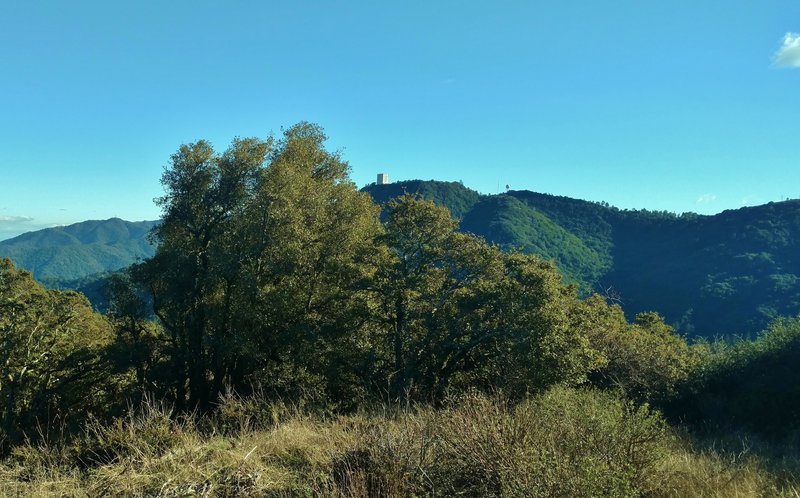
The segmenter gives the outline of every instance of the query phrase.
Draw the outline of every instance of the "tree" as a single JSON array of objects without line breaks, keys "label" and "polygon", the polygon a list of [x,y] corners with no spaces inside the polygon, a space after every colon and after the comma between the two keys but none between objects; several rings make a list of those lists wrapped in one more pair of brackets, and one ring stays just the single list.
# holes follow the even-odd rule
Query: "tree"
[{"label": "tree", "polygon": [[570,313],[573,327],[588,337],[592,346],[603,356],[603,361],[591,374],[592,383],[600,387],[621,389],[627,397],[640,401],[663,402],[675,394],[677,388],[686,381],[697,365],[700,351],[689,346],[685,339],[675,333],[658,314],[651,312],[638,314],[633,323],[628,323],[621,308],[617,305],[608,305],[600,295],[593,295],[583,301],[577,302]]},{"label": "tree", "polygon": [[271,154],[247,213],[239,240],[243,241],[243,271],[248,281],[236,301],[248,307],[236,314],[243,319],[242,329],[249,331],[246,342],[250,346],[251,380],[279,389],[326,389],[340,392],[338,398],[345,399],[356,394],[341,395],[363,381],[363,371],[357,373],[367,341],[364,326],[373,306],[367,289],[381,256],[377,238],[382,232],[378,210],[368,194],[359,192],[348,176],[349,167],[338,154],[324,150],[325,134],[317,125],[301,123],[288,129]]},{"label": "tree", "polygon": [[[223,289],[235,285],[238,266],[229,246],[232,241],[231,234],[257,183],[272,144],[272,140],[236,139],[224,154],[218,156],[206,140],[181,146],[162,176],[166,195],[157,200],[163,210],[163,220],[154,230],[154,237],[160,243],[156,255],[138,267],[133,275],[152,292],[154,312],[170,335],[175,381],[175,393],[178,407],[182,409],[185,399],[184,385],[188,385],[190,406],[207,407],[211,393],[208,384],[211,364],[220,360],[215,356],[229,339],[230,304]],[[215,343],[215,349],[208,348],[211,338]]]},{"label": "tree", "polygon": [[339,156],[324,149],[325,135],[317,125],[301,123],[286,130],[281,140],[236,139],[225,153],[217,155],[206,141],[182,146],[162,178],[167,194],[159,200],[165,215],[154,233],[160,244],[156,255],[137,269],[134,275],[152,292],[154,312],[168,332],[172,343],[176,398],[180,409],[185,398],[184,385],[189,389],[188,405],[205,408],[226,382],[240,389],[255,381],[277,385],[290,375],[276,373],[288,367],[296,378],[300,369],[323,385],[339,376],[331,374],[338,355],[325,353],[348,351],[342,344],[352,340],[369,305],[362,290],[374,269],[375,239],[381,230],[377,206],[348,179],[349,167]]},{"label": "tree", "polygon": [[437,207],[431,202],[406,195],[387,203],[386,241],[391,257],[378,276],[382,288],[386,349],[392,359],[389,383],[393,397],[409,395],[439,399],[454,382],[459,386],[502,387],[518,392],[538,389],[559,381],[575,382],[582,381],[595,359],[586,339],[569,329],[566,310],[575,296],[575,291],[560,284],[561,277],[551,263],[517,253],[507,254],[475,237],[456,232],[457,224],[446,209]]}]

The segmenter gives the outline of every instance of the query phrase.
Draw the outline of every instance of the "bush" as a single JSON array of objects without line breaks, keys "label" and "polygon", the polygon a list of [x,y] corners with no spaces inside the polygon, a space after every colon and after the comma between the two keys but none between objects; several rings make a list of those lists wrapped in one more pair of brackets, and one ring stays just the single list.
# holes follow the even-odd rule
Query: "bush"
[{"label": "bush", "polygon": [[442,452],[436,472],[442,487],[454,492],[463,491],[476,495],[493,496],[631,496],[642,490],[650,489],[656,479],[655,464],[663,454],[667,439],[665,426],[659,415],[650,412],[646,406],[637,408],[608,394],[562,388],[555,388],[544,394],[513,407],[481,397],[472,397],[450,412],[441,428]]},{"label": "bush", "polygon": [[353,491],[357,488],[366,490],[367,495],[405,496],[413,494],[487,496],[632,496],[657,488],[661,478],[657,466],[671,441],[662,418],[645,406],[638,408],[607,393],[557,388],[517,406],[499,397],[491,398],[477,394],[467,395],[449,408],[439,411],[423,410],[394,421],[357,426],[356,446],[345,453],[332,479]]}]

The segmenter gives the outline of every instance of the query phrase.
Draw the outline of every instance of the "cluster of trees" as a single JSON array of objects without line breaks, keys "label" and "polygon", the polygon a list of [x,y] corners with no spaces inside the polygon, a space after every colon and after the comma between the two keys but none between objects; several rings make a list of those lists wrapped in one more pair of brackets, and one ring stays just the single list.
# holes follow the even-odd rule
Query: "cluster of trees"
[{"label": "cluster of trees", "polygon": [[290,399],[309,398],[341,411],[375,401],[408,400],[438,403],[449,395],[470,390],[499,390],[516,398],[560,384],[620,389],[631,399],[664,404],[679,398],[693,373],[704,369],[712,349],[706,345],[690,346],[654,313],[642,313],[629,323],[621,308],[596,295],[582,298],[575,286],[566,285],[553,263],[521,252],[506,252],[476,236],[462,233],[447,209],[413,195],[400,195],[379,206],[349,180],[347,163],[324,147],[326,136],[318,126],[302,123],[287,129],[279,139],[237,139],[221,154],[204,141],[181,146],[164,172],[163,220],[152,232],[158,248],[153,257],[109,278],[109,312],[96,315],[81,294],[44,289],[5,259],[0,266],[0,397],[4,403],[1,438],[11,443],[41,427],[68,427],[88,415],[114,416],[146,393],[172,403],[176,411],[209,410],[227,389],[246,394],[254,390]]},{"label": "cluster of trees", "polygon": [[753,340],[740,339],[732,342],[699,343],[696,347],[703,357],[702,368],[698,368],[684,384],[679,392],[662,407],[667,413],[693,427],[699,427],[705,431],[726,433],[737,431],[749,434],[758,434],[760,438],[775,441],[786,441],[793,450],[797,448],[797,437],[800,432],[800,372],[796,367],[800,361],[800,317],[776,319]]},{"label": "cluster of trees", "polygon": [[[383,223],[380,208],[348,179],[348,165],[324,147],[325,136],[320,128],[304,123],[288,129],[280,140],[240,139],[219,155],[204,141],[181,147],[164,175],[163,220],[154,232],[159,244],[155,257],[130,269],[128,296],[140,295],[137,285],[146,291],[164,332],[159,357],[170,364],[171,379],[157,383],[181,407],[206,407],[228,386],[242,392],[258,384],[288,395],[313,392],[346,407],[365,399],[440,399],[452,388],[491,386],[521,393],[562,381],[580,382],[604,360],[575,325],[569,310],[579,302],[573,288],[563,286],[555,266],[534,256],[504,252],[474,236],[463,234],[446,209],[406,194],[385,205]],[[111,313],[132,330],[147,317],[145,306],[112,306]],[[137,365],[147,387],[157,384],[145,374],[152,366]]]}]

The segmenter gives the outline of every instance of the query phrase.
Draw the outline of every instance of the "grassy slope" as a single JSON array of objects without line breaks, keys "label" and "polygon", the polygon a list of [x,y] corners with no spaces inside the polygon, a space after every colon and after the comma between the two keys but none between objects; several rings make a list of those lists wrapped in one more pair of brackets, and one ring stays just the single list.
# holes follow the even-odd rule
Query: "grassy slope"
[{"label": "grassy slope", "polygon": [[371,414],[319,417],[278,404],[232,398],[223,400],[215,417],[171,419],[168,409],[153,404],[110,425],[91,424],[86,436],[65,446],[19,447],[0,467],[0,493],[13,496],[94,496],[111,493],[117,496],[483,496],[658,497],[797,496],[797,480],[786,467],[767,468],[767,463],[752,455],[728,455],[710,450],[695,450],[688,441],[667,427],[658,414],[599,392],[558,388],[513,406],[498,398],[470,395],[443,409],[387,407]]}]

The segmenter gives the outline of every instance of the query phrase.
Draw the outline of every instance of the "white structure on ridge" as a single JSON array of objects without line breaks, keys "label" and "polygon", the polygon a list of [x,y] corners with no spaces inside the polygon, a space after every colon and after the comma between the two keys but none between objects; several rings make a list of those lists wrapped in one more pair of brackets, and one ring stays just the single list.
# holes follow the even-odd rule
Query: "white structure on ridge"
[{"label": "white structure on ridge", "polygon": [[390,183],[389,178],[389,174],[387,173],[381,173],[377,174],[377,182],[375,182],[379,185],[385,185]]}]

